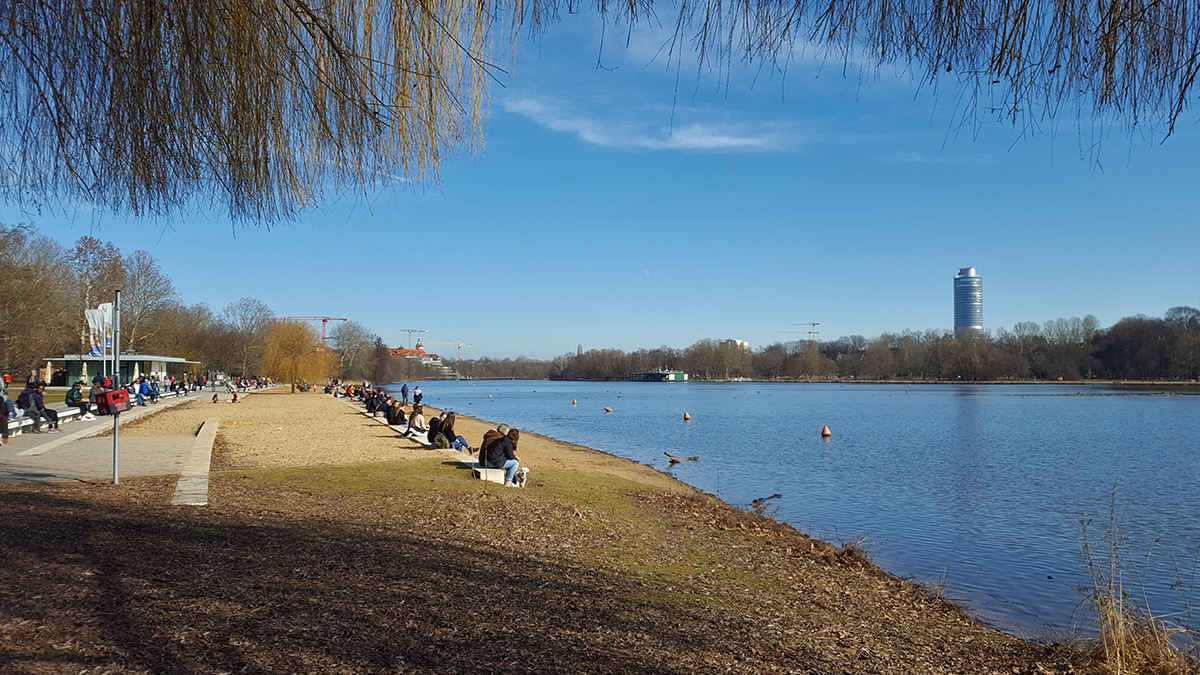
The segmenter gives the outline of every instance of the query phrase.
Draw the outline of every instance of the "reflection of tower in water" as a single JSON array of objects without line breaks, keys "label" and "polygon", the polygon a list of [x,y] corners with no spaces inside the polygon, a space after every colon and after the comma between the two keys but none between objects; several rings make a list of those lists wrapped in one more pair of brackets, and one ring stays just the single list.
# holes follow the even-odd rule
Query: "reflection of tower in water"
[{"label": "reflection of tower in water", "polygon": [[982,277],[977,274],[976,267],[965,267],[960,269],[954,280],[954,332],[956,338],[963,338],[972,335],[982,334],[983,328]]}]

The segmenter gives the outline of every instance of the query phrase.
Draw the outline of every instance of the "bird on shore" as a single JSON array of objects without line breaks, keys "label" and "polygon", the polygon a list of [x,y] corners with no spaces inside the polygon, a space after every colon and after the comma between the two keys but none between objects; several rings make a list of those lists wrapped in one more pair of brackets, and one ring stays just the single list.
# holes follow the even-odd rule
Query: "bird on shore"
[{"label": "bird on shore", "polygon": [[762,507],[767,501],[783,497],[779,492],[768,497],[760,498],[756,499],[751,502],[751,506],[756,510]]},{"label": "bird on shore", "polygon": [[668,457],[672,465],[684,461],[695,461],[699,459],[699,456],[683,457],[675,457],[669,453],[665,452],[663,454]]}]

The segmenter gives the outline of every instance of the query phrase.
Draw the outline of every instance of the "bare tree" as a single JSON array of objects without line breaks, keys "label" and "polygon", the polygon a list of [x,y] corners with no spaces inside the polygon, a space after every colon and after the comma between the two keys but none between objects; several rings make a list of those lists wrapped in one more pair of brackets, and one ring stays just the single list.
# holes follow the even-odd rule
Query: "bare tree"
[{"label": "bare tree", "polygon": [[224,338],[227,342],[226,349],[232,352],[233,358],[231,365],[239,376],[254,375],[261,365],[267,337],[270,335],[274,313],[265,303],[253,298],[243,298],[225,307],[220,318],[227,328]]},{"label": "bare tree", "polygon": [[156,260],[148,252],[139,250],[127,257],[124,264],[127,274],[122,301],[122,327],[128,348],[136,350],[142,348],[144,342],[154,337],[156,327],[154,319],[156,314],[178,303],[178,296],[169,277],[163,273]]},{"label": "bare tree", "polygon": [[69,352],[76,347],[83,314],[76,311],[71,295],[71,278],[66,251],[55,241],[38,234],[34,228],[25,225],[7,226],[0,224],[0,279],[4,279],[4,290],[0,306],[0,366],[4,372],[27,372],[30,368],[41,366],[44,356]]},{"label": "bare tree", "polygon": [[334,351],[340,356],[340,377],[349,380],[357,380],[369,377],[374,370],[373,357],[375,338],[360,322],[354,321],[338,322],[331,332],[330,337]]},{"label": "bare tree", "polygon": [[105,242],[90,236],[85,236],[78,239],[68,258],[69,266],[78,283],[77,290],[80,295],[82,309],[91,309],[104,302],[111,302],[117,289],[121,288],[126,278],[124,260],[118,248],[110,242]]}]

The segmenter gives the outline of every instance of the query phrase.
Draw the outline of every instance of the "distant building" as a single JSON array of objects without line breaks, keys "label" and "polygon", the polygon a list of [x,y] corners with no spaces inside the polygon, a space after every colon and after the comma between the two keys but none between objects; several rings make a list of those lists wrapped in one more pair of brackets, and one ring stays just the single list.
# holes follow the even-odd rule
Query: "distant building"
[{"label": "distant building", "polygon": [[682,371],[660,368],[656,370],[634,373],[629,377],[630,381],[649,382],[687,382],[687,374]]},{"label": "distant building", "polygon": [[[142,376],[154,378],[166,381],[173,377],[181,378],[187,375],[193,366],[197,366],[201,363],[177,357],[138,354],[128,351],[120,356],[121,381],[128,383]],[[67,354],[60,358],[46,358],[44,372],[48,374],[47,381],[52,386],[69,386],[76,381],[83,380],[89,387],[92,376],[109,374],[108,368],[111,364],[111,356],[98,357],[87,354]]]},{"label": "distant building", "polygon": [[744,350],[749,351],[749,343],[746,341],[735,339],[727,339],[722,342],[722,344],[731,344],[735,346],[739,347]]},{"label": "distant building", "polygon": [[960,269],[954,280],[954,329],[955,337],[960,339],[972,335],[980,335],[983,331],[983,286],[982,277],[977,274],[976,267],[965,267]]}]

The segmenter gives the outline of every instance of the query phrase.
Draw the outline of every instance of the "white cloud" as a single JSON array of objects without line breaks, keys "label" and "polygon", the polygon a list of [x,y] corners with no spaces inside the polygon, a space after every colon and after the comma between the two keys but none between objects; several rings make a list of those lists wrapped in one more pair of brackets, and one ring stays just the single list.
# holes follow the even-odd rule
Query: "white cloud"
[{"label": "white cloud", "polygon": [[[793,149],[801,139],[801,135],[777,123],[765,122],[730,122],[726,121],[688,122],[674,126],[652,123],[645,118],[663,119],[661,115],[646,115],[644,111],[628,110],[582,113],[574,111],[570,104],[547,98],[528,97],[506,100],[503,105],[510,112],[521,115],[551,130],[570,134],[587,143],[609,148],[657,150],[769,152]],[[687,115],[705,114],[688,109]],[[635,119],[640,111],[642,120]],[[677,116],[685,111],[675,110]]]}]

